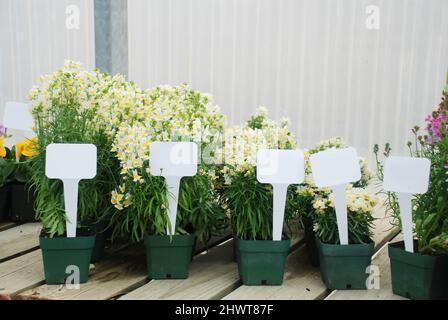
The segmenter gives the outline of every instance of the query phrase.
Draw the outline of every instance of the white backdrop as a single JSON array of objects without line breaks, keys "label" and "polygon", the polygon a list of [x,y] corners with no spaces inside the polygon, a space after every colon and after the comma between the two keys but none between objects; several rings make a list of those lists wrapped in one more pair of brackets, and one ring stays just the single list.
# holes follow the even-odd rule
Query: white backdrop
[{"label": "white backdrop", "polygon": [[[93,68],[95,64],[94,39],[93,0],[0,0],[0,118],[3,117],[3,110],[5,102],[10,100],[25,102],[29,91],[34,83],[36,84],[40,75],[53,72],[63,64],[65,59],[70,59],[81,61],[86,67]],[[77,5],[79,9],[79,29],[66,29],[66,8],[70,5]]]},{"label": "white backdrop", "polygon": [[[402,153],[412,125],[421,123],[423,119],[439,102],[448,63],[448,0],[130,0],[128,4],[129,38],[129,77],[143,87],[166,83],[173,85],[188,81],[194,88],[211,93],[233,124],[241,123],[259,105],[267,105],[273,117],[289,116],[301,147],[310,147],[320,140],[337,135],[343,136],[364,155],[370,158],[372,145],[376,142],[391,142],[396,151]],[[40,74],[51,72],[60,66],[66,58],[79,60],[91,69],[94,65],[94,29],[92,0],[0,0],[0,110],[8,100],[25,101],[27,93]],[[65,28],[66,6],[76,3],[80,10],[80,28],[72,30]],[[366,29],[367,5],[376,5],[380,10],[380,30]]]},{"label": "white backdrop", "polygon": [[[144,87],[160,84],[176,84],[187,82],[197,89],[212,93],[224,112],[228,114],[232,123],[241,123],[259,105],[267,106],[274,117],[289,116],[301,147],[308,147],[325,138],[341,134],[364,155],[371,159],[371,150],[374,143],[392,142],[396,152],[403,153],[412,125],[422,123],[424,117],[439,103],[448,64],[448,0],[149,0],[131,0],[128,4],[129,38],[129,77]],[[380,8],[380,30],[366,29],[366,8],[370,4]]]}]

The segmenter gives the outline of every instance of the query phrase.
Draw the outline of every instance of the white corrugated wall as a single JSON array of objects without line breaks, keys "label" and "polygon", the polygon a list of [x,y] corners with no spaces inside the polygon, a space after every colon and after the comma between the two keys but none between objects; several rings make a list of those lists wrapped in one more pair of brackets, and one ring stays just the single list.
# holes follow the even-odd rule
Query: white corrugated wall
[{"label": "white corrugated wall", "polygon": [[[94,37],[93,0],[0,0],[0,113],[2,118],[5,101],[25,101],[28,93],[33,84],[37,83],[38,79],[41,74],[51,73],[64,64],[65,58],[80,61],[88,68],[93,68],[95,64]],[[70,5],[76,5],[79,10],[79,28],[70,29],[66,27],[66,21],[73,11],[65,12]],[[74,21],[70,20],[70,28],[74,26]]]},{"label": "white corrugated wall", "polygon": [[[213,94],[217,102],[233,123],[241,123],[259,105],[267,105],[274,117],[289,116],[301,147],[309,147],[322,139],[338,135],[343,136],[364,155],[370,158],[373,143],[390,141],[397,152],[404,152],[411,126],[422,122],[425,115],[435,108],[440,99],[448,64],[448,0],[149,0],[130,0],[128,4],[129,38],[129,77],[145,88],[163,83],[174,84],[189,82],[195,88]],[[366,9],[371,4],[380,9],[380,30],[366,29]]]},{"label": "white corrugated wall", "polygon": [[[319,140],[337,135],[343,136],[363,154],[370,157],[372,144],[390,141],[397,152],[402,152],[412,125],[421,123],[424,116],[432,110],[439,101],[448,64],[448,0],[130,0],[128,4],[129,38],[129,77],[143,87],[164,83],[175,84],[189,82],[195,88],[212,94],[232,123],[241,123],[259,105],[268,106],[273,117],[289,116],[301,147],[310,147]],[[40,74],[52,72],[68,58],[82,61],[89,68],[94,67],[94,28],[92,0],[0,0],[0,107],[8,100],[24,101],[27,93]],[[78,5],[80,14],[80,28],[70,30],[65,27],[66,7],[72,4]],[[366,8],[370,5],[378,6],[380,12],[380,30],[366,29]]]}]

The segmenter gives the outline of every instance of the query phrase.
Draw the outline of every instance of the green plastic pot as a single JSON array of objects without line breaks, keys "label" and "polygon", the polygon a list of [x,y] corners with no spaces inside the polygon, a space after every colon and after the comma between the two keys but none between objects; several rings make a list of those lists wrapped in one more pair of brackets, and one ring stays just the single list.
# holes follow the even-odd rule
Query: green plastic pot
[{"label": "green plastic pot", "polygon": [[234,234],[233,235],[233,243],[232,241],[233,249],[233,260],[234,262],[238,262],[239,258],[239,252],[238,241],[239,241],[238,237]]},{"label": "green plastic pot", "polygon": [[246,285],[281,285],[283,280],[285,265],[290,246],[290,240],[273,241],[271,240],[247,240],[237,239],[237,252],[239,252],[238,261],[238,267],[241,280]]},{"label": "green plastic pot", "polygon": [[188,278],[189,272],[189,268],[192,258],[193,249],[196,239],[195,235],[154,236],[154,235],[149,236],[147,235],[144,240],[146,251],[148,274],[151,279],[184,279]]},{"label": "green plastic pot", "polygon": [[67,277],[74,274],[74,270],[79,270],[79,283],[84,283],[88,280],[89,268],[92,252],[95,242],[95,236],[78,237],[70,238],[62,237],[52,238],[42,237],[42,235],[39,239],[42,252],[44,268],[45,278],[47,284],[65,284]]},{"label": "green plastic pot", "polygon": [[[402,241],[388,245],[389,252],[393,293],[407,298],[419,300],[440,299],[448,299],[448,255],[436,256],[425,255],[418,253],[411,253],[404,250],[404,243]],[[417,248],[418,243],[415,242],[414,248]]]},{"label": "green plastic pot", "polygon": [[322,279],[328,289],[336,289],[340,290],[351,289],[366,289],[366,281],[369,275],[366,271],[367,267],[371,264],[371,259],[374,252],[374,243],[362,244],[337,245],[333,244],[328,244],[322,243],[316,236],[316,241],[319,252],[319,260]]}]

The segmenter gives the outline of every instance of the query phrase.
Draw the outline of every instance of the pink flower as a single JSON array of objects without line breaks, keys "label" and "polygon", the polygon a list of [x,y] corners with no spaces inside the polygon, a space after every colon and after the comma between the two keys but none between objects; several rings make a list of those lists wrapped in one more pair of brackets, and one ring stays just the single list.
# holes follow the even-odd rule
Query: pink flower
[{"label": "pink flower", "polygon": [[427,137],[426,143],[431,144],[434,142],[439,141],[442,137],[442,132],[443,124],[448,131],[448,115],[445,113],[443,113],[440,111],[437,112],[435,112],[431,115],[428,115],[425,119],[425,120],[428,124],[427,125],[427,130],[429,134],[428,139]]}]

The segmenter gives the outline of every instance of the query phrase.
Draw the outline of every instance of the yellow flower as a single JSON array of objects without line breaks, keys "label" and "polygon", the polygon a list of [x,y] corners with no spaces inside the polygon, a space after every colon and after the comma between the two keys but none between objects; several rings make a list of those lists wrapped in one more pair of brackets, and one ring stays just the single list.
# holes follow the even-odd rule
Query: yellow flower
[{"label": "yellow flower", "polygon": [[4,137],[0,137],[0,157],[4,158],[6,155],[6,149],[4,145]]},{"label": "yellow flower", "polygon": [[138,174],[136,170],[133,170],[133,181],[136,182],[140,182],[142,179],[140,175]]},{"label": "yellow flower", "polygon": [[15,144],[15,148],[17,157],[20,158],[22,156],[25,142],[23,141],[21,142],[19,142]]},{"label": "yellow flower", "polygon": [[36,148],[37,141],[37,137],[33,137],[32,139],[26,139],[22,142],[16,143],[16,154],[19,159],[22,155],[28,158],[34,157],[34,156],[38,155]]}]

